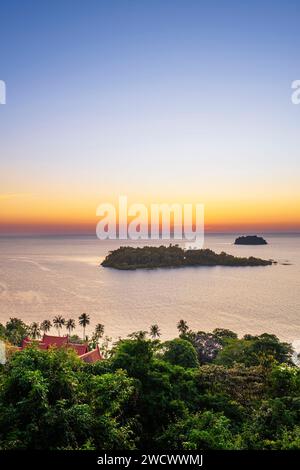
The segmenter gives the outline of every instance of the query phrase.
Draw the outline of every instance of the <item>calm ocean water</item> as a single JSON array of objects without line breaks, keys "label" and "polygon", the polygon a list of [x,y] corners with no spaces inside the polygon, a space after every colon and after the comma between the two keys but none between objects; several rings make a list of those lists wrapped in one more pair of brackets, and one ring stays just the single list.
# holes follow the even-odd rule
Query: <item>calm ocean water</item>
[{"label": "calm ocean water", "polygon": [[184,318],[193,329],[209,331],[217,327],[229,328],[240,334],[269,332],[278,335],[281,339],[291,341],[299,350],[300,342],[300,235],[267,235],[269,244],[265,246],[233,246],[235,235],[206,235],[205,246],[218,252],[222,251],[241,256],[251,255],[279,261],[275,266],[234,268],[226,267],[166,269],[124,272],[98,267],[109,250],[117,248],[121,243],[117,241],[102,242],[93,237],[80,237],[0,238],[0,322],[6,322],[10,316],[17,316],[28,322],[39,321],[61,314],[67,318],[76,318],[83,312],[89,313],[93,324],[104,323],[107,334],[115,338],[140,329],[147,329],[152,323],[159,323],[163,338],[169,338],[176,334],[176,324],[179,319]]}]

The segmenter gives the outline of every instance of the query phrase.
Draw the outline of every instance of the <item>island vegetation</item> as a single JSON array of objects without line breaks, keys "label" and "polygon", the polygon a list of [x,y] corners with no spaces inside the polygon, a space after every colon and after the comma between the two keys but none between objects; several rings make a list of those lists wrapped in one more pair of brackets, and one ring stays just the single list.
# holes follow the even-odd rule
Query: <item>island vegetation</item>
[{"label": "island vegetation", "polygon": [[[212,332],[192,331],[183,319],[178,324],[178,338],[161,342],[161,331],[158,325],[152,325],[148,331],[137,331],[106,348],[106,358],[93,364],[83,363],[72,350],[65,348],[39,349],[33,345],[10,355],[6,363],[0,367],[0,450],[19,449],[82,450],[96,449],[105,451],[126,450],[190,451],[224,449],[268,449],[300,449],[300,369],[292,363],[292,347],[271,334],[249,335],[240,338],[230,330],[216,329]],[[5,342],[19,343],[31,328],[20,320],[12,319],[0,327],[0,335]]]},{"label": "island vegetation", "polygon": [[256,235],[249,235],[245,236],[241,236],[237,238],[236,237],[235,244],[238,245],[266,245],[267,243],[267,241],[262,237],[260,237]]},{"label": "island vegetation", "polygon": [[191,249],[185,250],[177,245],[153,247],[155,246],[136,247],[121,247],[109,253],[101,264],[103,267],[107,267],[124,270],[163,268],[167,267],[172,268],[192,266],[229,266],[233,267],[254,266],[264,266],[271,265],[274,261],[251,257],[238,257],[222,252],[218,254],[209,249]]}]

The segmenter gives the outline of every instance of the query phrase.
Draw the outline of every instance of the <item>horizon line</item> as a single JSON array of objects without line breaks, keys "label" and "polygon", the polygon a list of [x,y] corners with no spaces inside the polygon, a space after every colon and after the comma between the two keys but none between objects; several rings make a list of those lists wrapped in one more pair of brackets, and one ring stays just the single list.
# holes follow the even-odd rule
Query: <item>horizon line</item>
[{"label": "horizon line", "polygon": [[[93,237],[98,239],[96,233],[92,232],[26,232],[20,233],[16,232],[8,233],[0,233],[0,238],[31,238],[36,237],[40,238],[45,237],[51,238],[60,237]],[[300,235],[300,229],[295,230],[250,230],[246,231],[240,230],[205,230],[203,235],[261,235],[265,234],[272,235]],[[158,241],[162,241],[162,242],[170,240],[177,242],[184,241],[184,237],[183,240],[171,238],[166,239],[158,238],[157,240],[147,239],[130,240],[129,237],[127,240],[117,238],[115,239],[98,240],[103,242],[112,241],[117,241],[128,242],[132,241],[137,242]]]}]

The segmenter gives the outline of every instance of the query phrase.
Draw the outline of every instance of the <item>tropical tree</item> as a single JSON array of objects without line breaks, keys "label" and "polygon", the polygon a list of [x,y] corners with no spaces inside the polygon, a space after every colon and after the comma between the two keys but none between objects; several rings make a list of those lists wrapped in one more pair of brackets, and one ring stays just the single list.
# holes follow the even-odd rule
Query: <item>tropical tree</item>
[{"label": "tropical tree", "polygon": [[10,318],[8,322],[6,323],[5,330],[6,334],[5,335],[9,342],[13,343],[12,344],[20,346],[22,344],[22,340],[28,335],[29,331],[29,327],[21,320],[17,318]]},{"label": "tropical tree", "polygon": [[52,326],[52,324],[50,320],[45,320],[41,323],[40,328],[40,330],[44,332],[45,333],[49,332]]},{"label": "tropical tree", "polygon": [[141,380],[146,378],[153,361],[154,352],[155,346],[153,342],[138,336],[133,336],[134,332],[130,337],[132,339],[127,339],[119,341],[114,349],[112,356],[112,366],[114,370],[122,369],[127,371],[128,375]]},{"label": "tropical tree", "polygon": [[129,338],[136,340],[145,340],[148,332],[143,330],[139,330],[139,331],[134,332],[128,335]]},{"label": "tropical tree", "polygon": [[111,346],[112,338],[107,336],[105,336],[102,340],[100,345],[99,348],[100,351],[102,356],[105,359],[107,359],[111,356],[112,352]]},{"label": "tropical tree", "polygon": [[155,324],[150,327],[150,336],[154,339],[160,337],[161,333],[160,332],[159,326],[156,324]]},{"label": "tropical tree", "polygon": [[33,322],[30,326],[29,328],[30,336],[34,339],[36,339],[40,337],[41,336],[40,331],[40,327],[38,323],[37,322]]},{"label": "tropical tree", "polygon": [[75,320],[73,319],[68,319],[66,322],[66,327],[68,331],[70,337],[72,331],[75,329],[76,323],[75,325]]},{"label": "tropical tree", "polygon": [[57,330],[60,337],[60,331],[65,323],[65,319],[62,316],[58,315],[53,320],[53,324]]},{"label": "tropical tree", "polygon": [[1,385],[0,390],[0,449],[23,450],[94,449],[131,450],[135,449],[134,422],[127,410],[136,395],[135,382],[123,370],[110,373],[108,369],[95,377],[87,370],[82,370],[82,363],[74,351],[63,348],[54,348],[45,353],[37,349],[25,348],[25,350],[13,355],[4,374],[0,368]]},{"label": "tropical tree", "polygon": [[174,340],[168,341],[164,343],[165,351],[163,355],[163,359],[169,362],[174,365],[179,365],[185,368],[194,368],[199,367],[197,353],[193,345],[189,341],[179,338],[175,338]]},{"label": "tropical tree", "polygon": [[185,335],[189,329],[189,328],[186,321],[182,320],[180,320],[177,325],[177,328],[179,332],[181,335]]},{"label": "tropical tree", "polygon": [[199,361],[201,364],[208,363],[212,362],[217,356],[219,352],[223,347],[223,345],[229,340],[224,336],[214,334],[216,333],[206,332],[202,331],[194,332],[189,331],[187,335],[185,335],[185,339],[190,340],[197,352]]},{"label": "tropical tree", "polygon": [[235,363],[242,363],[249,367],[249,366],[266,365],[271,365],[275,363],[281,363],[292,364],[291,358],[293,353],[292,345],[281,341],[274,335],[264,333],[259,336],[252,336],[248,335],[242,339],[232,339],[228,341],[225,347],[219,351],[215,361],[218,364],[227,366],[231,366]]},{"label": "tropical tree", "polygon": [[79,323],[83,328],[83,340],[87,339],[86,338],[85,331],[86,326],[90,324],[90,318],[88,314],[84,313],[82,313],[79,317]]},{"label": "tropical tree", "polygon": [[100,337],[101,339],[104,333],[104,325],[99,323],[99,324],[96,325],[94,332],[89,343],[89,346],[93,349],[95,349],[97,347]]},{"label": "tropical tree", "polygon": [[160,437],[160,444],[165,448],[176,450],[193,450],[197,449],[212,450],[228,450],[237,449],[238,447],[231,429],[231,421],[221,413],[217,413],[213,411],[204,411],[191,414],[188,414],[174,423],[171,422],[167,428]]},{"label": "tropical tree", "polygon": [[98,323],[95,328],[94,335],[95,339],[99,339],[103,336],[104,332],[104,325],[99,323]]}]

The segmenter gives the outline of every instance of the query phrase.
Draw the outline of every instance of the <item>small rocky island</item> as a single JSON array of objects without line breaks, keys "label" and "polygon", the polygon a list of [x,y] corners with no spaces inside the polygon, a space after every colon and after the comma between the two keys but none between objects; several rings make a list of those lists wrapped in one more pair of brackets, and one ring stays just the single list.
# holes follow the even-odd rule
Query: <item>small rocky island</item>
[{"label": "small rocky island", "polygon": [[237,238],[236,239],[234,244],[237,245],[266,245],[267,243],[267,241],[262,237],[260,237],[256,235],[250,235],[246,236],[241,236]]},{"label": "small rocky island", "polygon": [[218,254],[209,249],[199,249],[185,250],[176,245],[171,245],[167,247],[165,246],[156,247],[150,246],[146,246],[142,248],[128,247],[121,247],[109,253],[101,264],[104,267],[108,267],[121,270],[130,270],[143,269],[164,268],[169,267],[171,268],[193,266],[229,266],[233,267],[252,266],[265,266],[272,265],[274,261],[251,257],[238,257],[222,252]]}]

